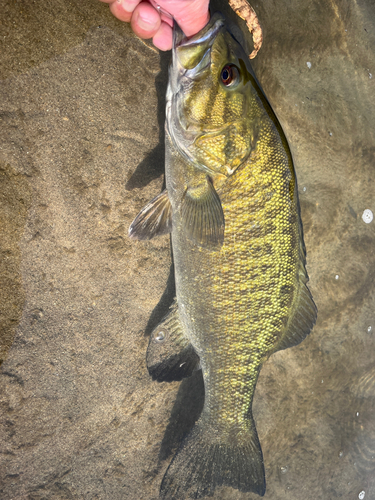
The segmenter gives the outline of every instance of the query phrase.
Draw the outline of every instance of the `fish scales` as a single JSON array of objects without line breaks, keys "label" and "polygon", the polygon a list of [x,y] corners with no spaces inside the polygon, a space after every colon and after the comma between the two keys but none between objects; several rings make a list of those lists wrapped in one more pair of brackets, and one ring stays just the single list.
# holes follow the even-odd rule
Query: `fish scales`
[{"label": "fish scales", "polygon": [[205,403],[199,419],[184,440],[166,472],[161,486],[160,497],[167,499],[200,498],[212,494],[217,486],[224,485],[265,495],[265,480],[263,458],[251,408],[260,367],[273,352],[298,344],[307,336],[316,320],[316,308],[306,284],[305,254],[296,180],[291,154],[281,127],[253,74],[243,50],[230,34],[221,15],[215,14],[206,28],[189,40],[176,28],[174,32],[173,62],[170,70],[166,118],[166,190],[148,204],[140,213],[130,227],[129,234],[142,240],[171,231],[176,287],[176,298],[169,313],[152,333],[147,353],[147,364],[150,374],[158,381],[180,380],[201,366],[205,388]]},{"label": "fish scales", "polygon": [[[239,170],[218,192],[223,207],[225,222],[225,239],[220,251],[207,249],[185,242],[182,230],[173,242],[174,256],[179,293],[178,300],[184,307],[183,317],[189,337],[195,347],[203,365],[206,359],[212,360],[214,366],[205,373],[206,405],[212,405],[215,411],[220,400],[224,409],[220,414],[225,419],[245,418],[248,412],[255,386],[259,365],[273,347],[288,319],[290,312],[289,307],[297,288],[298,258],[297,240],[299,231],[294,199],[289,197],[290,185],[295,183],[290,159],[285,152],[284,145],[273,139],[272,129],[274,125],[267,115],[267,123],[258,141],[257,154],[250,158]],[[242,390],[226,392],[221,389],[227,378],[233,388],[233,377]],[[210,376],[212,370],[216,371],[218,378]],[[212,311],[209,322],[207,318],[208,311]],[[176,225],[184,223],[177,220]],[[287,196],[289,203],[284,203]]]}]

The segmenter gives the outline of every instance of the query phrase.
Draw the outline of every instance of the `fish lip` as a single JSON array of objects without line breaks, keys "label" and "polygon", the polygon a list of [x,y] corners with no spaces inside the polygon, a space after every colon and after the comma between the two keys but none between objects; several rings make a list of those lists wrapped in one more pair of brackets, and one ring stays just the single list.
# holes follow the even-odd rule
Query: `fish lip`
[{"label": "fish lip", "polygon": [[215,13],[211,18],[207,25],[198,33],[190,37],[186,37],[186,36],[176,22],[174,22],[173,37],[173,49],[176,50],[177,48],[184,47],[192,46],[200,44],[207,44],[208,47],[211,46],[218,33],[222,28],[225,24],[225,20],[221,13]]},{"label": "fish lip", "polygon": [[181,78],[185,77],[189,80],[201,75],[210,65],[211,61],[211,49],[219,33],[225,28],[226,24],[225,18],[219,13],[215,13],[207,25],[202,30],[192,37],[186,37],[176,22],[174,22],[173,37],[172,62],[171,70],[176,74],[170,79],[173,80],[171,87],[177,92]]}]

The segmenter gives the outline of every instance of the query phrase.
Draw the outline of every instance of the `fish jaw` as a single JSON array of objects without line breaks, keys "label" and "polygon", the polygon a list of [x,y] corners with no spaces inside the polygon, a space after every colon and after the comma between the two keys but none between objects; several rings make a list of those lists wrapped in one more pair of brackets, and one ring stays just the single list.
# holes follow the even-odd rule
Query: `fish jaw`
[{"label": "fish jaw", "polygon": [[179,27],[175,22],[173,33],[172,64],[170,70],[170,75],[169,84],[173,94],[177,93],[181,84],[181,79],[186,78],[192,79],[198,76],[202,71],[206,70],[210,60],[210,50],[220,30],[223,30],[225,26],[225,19],[219,14],[215,14],[203,30],[193,37],[187,38]]}]

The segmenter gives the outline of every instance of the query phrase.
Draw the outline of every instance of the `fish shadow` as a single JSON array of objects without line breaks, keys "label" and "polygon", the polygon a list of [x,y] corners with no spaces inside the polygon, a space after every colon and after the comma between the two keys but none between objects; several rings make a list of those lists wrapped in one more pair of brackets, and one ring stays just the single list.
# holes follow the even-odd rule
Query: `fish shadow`
[{"label": "fish shadow", "polygon": [[159,453],[159,465],[168,458],[171,454],[176,452],[184,437],[192,428],[202,412],[204,401],[204,386],[202,370],[196,370],[191,377],[185,379],[181,382],[171,414],[161,445]]},{"label": "fish shadow", "polygon": [[170,272],[167,281],[166,288],[158,303],[153,310],[150,316],[148,321],[144,333],[146,337],[150,336],[152,332],[167,314],[172,303],[176,295],[175,283],[174,266],[173,261],[170,267]]},{"label": "fish shadow", "polygon": [[157,117],[159,128],[159,142],[155,148],[140,162],[131,176],[125,185],[125,190],[131,190],[135,188],[143,188],[155,179],[160,177],[165,172],[165,130],[164,126],[165,120],[166,94],[168,79],[168,69],[171,57],[171,51],[160,53],[160,70],[155,79],[155,86],[158,100],[157,107]]}]

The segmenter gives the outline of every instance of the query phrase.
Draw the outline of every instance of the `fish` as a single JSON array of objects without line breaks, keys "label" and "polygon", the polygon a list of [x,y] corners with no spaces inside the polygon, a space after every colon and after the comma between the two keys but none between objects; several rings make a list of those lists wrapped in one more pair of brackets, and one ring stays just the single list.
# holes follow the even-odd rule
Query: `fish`
[{"label": "fish", "polygon": [[233,36],[224,15],[216,12],[203,30],[188,39],[175,24],[166,102],[165,145],[165,167],[166,189],[145,206],[130,225],[129,234],[133,239],[146,240],[161,234],[171,234],[176,290],[176,296],[167,314],[151,334],[146,356],[149,373],[157,381],[181,380],[202,369],[205,395],[203,410],[190,432],[184,437],[163,478],[160,489],[160,499],[200,498],[212,495],[217,487],[222,485],[264,496],[266,486],[263,456],[252,412],[253,397],[261,366],[272,353],[297,345],[309,334],[316,321],[317,309],[307,285],[306,257],[295,170],[288,142],[240,44]]}]

